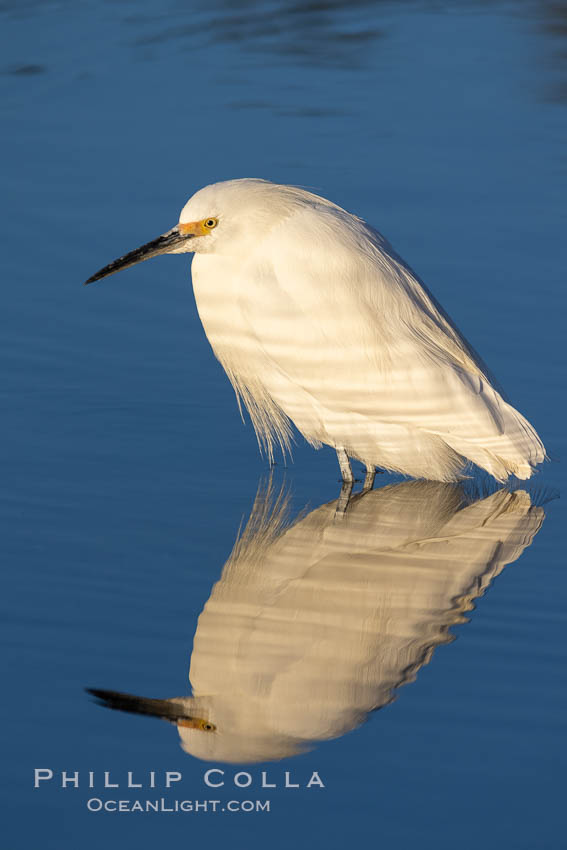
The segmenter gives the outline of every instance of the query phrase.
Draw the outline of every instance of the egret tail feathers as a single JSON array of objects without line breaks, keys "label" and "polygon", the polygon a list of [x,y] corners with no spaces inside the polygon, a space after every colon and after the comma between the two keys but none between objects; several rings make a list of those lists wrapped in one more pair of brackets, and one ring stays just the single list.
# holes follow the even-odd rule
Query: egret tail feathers
[{"label": "egret tail feathers", "polygon": [[546,459],[546,452],[542,442],[532,425],[512,406],[500,399],[499,415],[502,423],[501,430],[488,437],[485,433],[480,437],[456,437],[444,434],[444,440],[449,446],[473,463],[487,471],[500,482],[505,482],[512,474],[521,480],[529,479],[533,474],[536,467]]}]

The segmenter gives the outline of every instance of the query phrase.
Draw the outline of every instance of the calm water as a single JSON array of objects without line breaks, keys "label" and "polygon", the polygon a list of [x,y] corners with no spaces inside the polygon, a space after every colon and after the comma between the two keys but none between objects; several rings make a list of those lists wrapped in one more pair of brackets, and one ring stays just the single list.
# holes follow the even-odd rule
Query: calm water
[{"label": "calm water", "polygon": [[[86,289],[80,283],[104,263],[171,227],[187,197],[205,183],[237,176],[260,176],[311,187],[375,223],[422,276],[543,437],[552,458],[564,457],[565,161],[565,5],[561,3],[274,2],[188,4],[173,0],[42,2],[0,3],[3,40],[1,68],[5,213],[1,518],[5,555],[3,618],[9,655],[2,706],[7,739],[2,776],[10,848],[153,847],[157,841],[257,847],[373,845],[391,848],[564,848],[566,579],[558,463],[548,464],[525,494],[402,483],[384,475],[341,525],[333,521],[338,472],[332,451],[315,452],[298,441],[293,464],[277,466],[270,485],[250,425],[242,426],[230,386],[210,350],[194,309],[187,257],[163,258]],[[271,812],[90,813],[85,804],[90,799],[221,800],[270,800]],[[180,701],[126,706],[159,714],[206,716],[219,727],[213,734],[99,706],[84,692],[85,686]],[[225,771],[226,786],[207,789],[202,775],[210,767]],[[80,771],[80,788],[60,789],[63,771]],[[54,779],[33,789],[33,768],[53,769]],[[225,565],[256,498],[252,527]],[[241,769],[252,775],[250,788],[235,788],[231,777]],[[194,689],[215,696],[190,704],[189,663]],[[166,770],[182,773],[182,783],[163,789]],[[315,770],[326,787],[303,787]],[[120,789],[101,788],[104,770]],[[128,770],[144,789],[125,788]],[[259,788],[263,770],[276,789]],[[285,771],[300,789],[283,788]]]}]

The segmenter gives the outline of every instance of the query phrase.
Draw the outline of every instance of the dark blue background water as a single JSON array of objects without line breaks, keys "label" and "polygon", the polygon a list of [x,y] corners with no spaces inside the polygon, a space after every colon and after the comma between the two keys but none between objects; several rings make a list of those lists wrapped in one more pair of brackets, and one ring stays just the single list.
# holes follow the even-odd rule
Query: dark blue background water
[{"label": "dark blue background water", "polygon": [[[326,790],[273,791],[270,814],[129,815],[89,814],[85,807],[88,789],[32,788],[32,770],[183,771],[185,798],[207,799],[202,765],[180,751],[175,731],[166,724],[101,710],[81,690],[88,685],[163,696],[186,694],[188,661],[197,617],[218,577],[265,469],[250,425],[242,426],[229,384],[212,355],[194,308],[187,257],[163,258],[85,290],[80,283],[102,264],[173,226],[186,199],[203,184],[240,175],[310,186],[378,226],[430,287],[541,434],[552,457],[564,456],[565,146],[564,8],[558,3],[300,3],[64,2],[7,2],[2,3],[3,276],[1,530],[5,554],[2,612],[9,658],[2,704],[7,742],[1,775],[10,819],[6,847],[87,848],[175,841],[217,847],[246,841],[248,847],[371,844],[392,848],[558,848],[564,845],[565,575],[560,502],[546,504],[547,520],[532,547],[496,582],[451,646],[441,648],[396,701],[355,732],[269,769],[274,777],[289,769],[303,781],[315,769],[325,778]],[[295,509],[314,507],[337,496],[337,463],[329,448],[316,453],[299,441],[286,476]],[[560,465],[548,465],[536,483],[552,490],[560,485]],[[228,788],[222,799],[267,796]]]}]

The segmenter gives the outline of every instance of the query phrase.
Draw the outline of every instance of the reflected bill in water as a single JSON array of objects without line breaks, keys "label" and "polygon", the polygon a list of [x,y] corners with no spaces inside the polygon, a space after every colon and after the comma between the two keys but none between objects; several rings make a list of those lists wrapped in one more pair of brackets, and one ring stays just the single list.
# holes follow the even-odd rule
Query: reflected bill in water
[{"label": "reflected bill in water", "polygon": [[176,724],[183,750],[205,761],[249,763],[281,759],[304,752],[319,742],[341,736],[361,725],[373,711],[393,701],[398,687],[414,680],[421,667],[429,661],[436,646],[455,639],[448,629],[467,620],[466,615],[505,566],[515,561],[532,542],[545,517],[526,492],[501,489],[484,498],[469,498],[465,486],[413,480],[353,496],[345,516],[338,514],[335,500],[289,523],[286,492],[275,494],[271,484],[260,488],[248,523],[238,540],[198,620],[189,672],[194,697],[152,699],[106,690],[89,690],[102,704],[115,709],[161,717]]}]

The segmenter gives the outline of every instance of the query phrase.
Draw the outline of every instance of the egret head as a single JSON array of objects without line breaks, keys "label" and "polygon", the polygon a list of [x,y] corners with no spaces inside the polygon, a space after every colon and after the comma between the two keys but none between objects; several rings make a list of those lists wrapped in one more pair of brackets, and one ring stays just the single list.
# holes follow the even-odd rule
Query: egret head
[{"label": "egret head", "polygon": [[286,216],[292,208],[310,201],[331,205],[326,201],[301,190],[259,179],[246,179],[221,182],[207,186],[193,195],[182,209],[178,224],[162,235],[110,263],[88,279],[86,283],[94,282],[140,262],[161,254],[173,254],[190,252],[201,253],[233,253],[236,244],[240,251],[246,251],[250,242],[256,241]]},{"label": "egret head", "polygon": [[99,705],[132,714],[140,714],[165,720],[177,727],[182,749],[191,755],[205,761],[237,762],[248,763],[277,760],[304,752],[309,748],[309,742],[272,727],[249,699],[238,694],[212,697],[181,697],[169,699],[154,699],[116,691],[87,688]]}]

